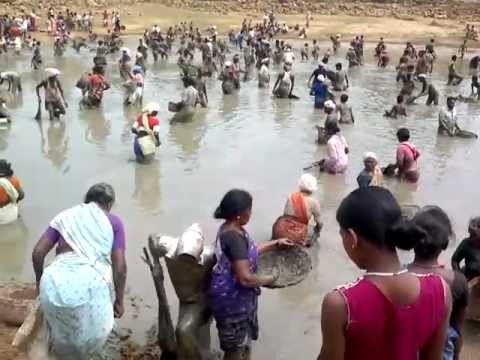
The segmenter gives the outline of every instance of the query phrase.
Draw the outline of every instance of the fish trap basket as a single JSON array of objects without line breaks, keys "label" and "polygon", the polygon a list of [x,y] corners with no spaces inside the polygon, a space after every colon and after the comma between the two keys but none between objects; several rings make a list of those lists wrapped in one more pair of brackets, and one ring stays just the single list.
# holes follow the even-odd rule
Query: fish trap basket
[{"label": "fish trap basket", "polygon": [[258,267],[257,274],[261,276],[264,275],[270,275],[278,273],[278,277],[275,282],[267,287],[274,288],[284,288],[298,284],[306,278],[312,269],[312,260],[310,254],[305,248],[298,247],[287,249],[276,249],[261,255],[258,260]]}]

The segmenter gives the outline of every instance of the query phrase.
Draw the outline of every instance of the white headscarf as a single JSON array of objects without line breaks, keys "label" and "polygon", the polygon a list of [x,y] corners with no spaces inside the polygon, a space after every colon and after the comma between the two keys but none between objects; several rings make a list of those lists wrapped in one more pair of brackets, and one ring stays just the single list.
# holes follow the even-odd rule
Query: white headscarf
[{"label": "white headscarf", "polygon": [[326,108],[335,109],[336,107],[335,103],[331,100],[327,100],[326,102],[325,100],[324,107]]},{"label": "white headscarf", "polygon": [[373,152],[366,152],[363,157],[364,161],[368,159],[375,159],[373,160],[378,161],[377,155]]},{"label": "white headscarf", "polygon": [[159,112],[160,108],[157,102],[151,102],[144,106],[144,107],[142,110],[143,113],[147,113],[150,114],[154,112]]},{"label": "white headscarf", "polygon": [[313,175],[309,174],[303,174],[300,179],[298,185],[300,191],[305,192],[314,193],[317,189],[317,180]]}]

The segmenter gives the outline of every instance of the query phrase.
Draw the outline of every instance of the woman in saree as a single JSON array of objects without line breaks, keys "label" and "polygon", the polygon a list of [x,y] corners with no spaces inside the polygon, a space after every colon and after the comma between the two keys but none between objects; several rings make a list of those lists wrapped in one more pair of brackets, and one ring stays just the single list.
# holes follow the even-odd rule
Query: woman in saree
[{"label": "woman in saree", "polygon": [[8,224],[18,219],[18,202],[24,198],[24,194],[19,179],[15,176],[10,163],[3,159],[0,162],[0,225]]},{"label": "woman in saree", "polygon": [[212,271],[211,281],[207,291],[208,305],[216,321],[221,350],[225,351],[223,360],[251,360],[250,350],[251,342],[258,339],[259,332],[257,315],[259,290],[261,286],[271,285],[278,278],[278,274],[257,276],[257,259],[259,255],[279,247],[289,247],[294,245],[287,239],[273,240],[257,245],[244,227],[250,220],[252,208],[252,196],[244,190],[233,189],[226,193],[215,212],[214,218],[225,220],[219,228],[215,248],[215,254],[217,262]]},{"label": "woman in saree", "polygon": [[[125,239],[124,229],[121,220],[110,212],[115,200],[115,193],[110,185],[102,183],[91,186],[86,195],[84,203],[64,211],[55,217],[33,250],[32,258],[39,294],[40,306],[47,324],[50,353],[60,359],[84,360],[98,352],[104,345],[114,325],[114,318],[120,318],[124,312],[124,293],[126,278]],[[56,245],[56,257],[50,265],[44,268],[45,257]]]},{"label": "woman in saree", "polygon": [[364,169],[360,173],[357,178],[357,183],[360,188],[364,187],[373,186],[382,186],[383,180],[383,174],[381,169],[378,164],[378,160],[377,155],[373,152],[366,152],[364,155]]},{"label": "woman in saree", "polygon": [[[317,179],[313,176],[309,174],[305,174],[301,176],[298,186],[300,191],[290,194],[285,205],[284,214],[277,219],[272,228],[272,239],[276,239],[287,238],[292,241],[299,244],[309,246],[317,238],[322,226],[320,219],[320,205],[316,199],[311,195],[317,191]],[[312,217],[315,224],[314,231],[309,233],[309,224]]]}]

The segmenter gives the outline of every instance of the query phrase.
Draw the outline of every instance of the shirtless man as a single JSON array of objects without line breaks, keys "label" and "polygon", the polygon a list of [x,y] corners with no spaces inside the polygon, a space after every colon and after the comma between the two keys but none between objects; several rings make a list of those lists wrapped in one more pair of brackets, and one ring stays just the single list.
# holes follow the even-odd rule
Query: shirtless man
[{"label": "shirtless man", "polygon": [[460,83],[463,79],[463,77],[458,74],[456,70],[456,66],[457,56],[453,55],[451,59],[451,61],[448,67],[448,80],[447,85],[451,85],[456,86],[460,84]]},{"label": "shirtless man", "polygon": [[337,63],[335,67],[336,67],[336,73],[335,71],[334,81],[332,81],[333,89],[336,91],[345,91],[349,86],[349,81],[348,77],[346,73],[342,68],[342,64],[341,63]]},{"label": "shirtless man", "polygon": [[50,121],[54,119],[54,117],[58,117],[61,115],[65,115],[66,111],[67,104],[64,98],[64,92],[58,77],[60,73],[59,71],[48,71],[46,79],[38,84],[36,88],[36,92],[39,103],[41,100],[40,93],[40,89],[44,87],[45,97],[45,107],[49,114]]},{"label": "shirtless man", "polygon": [[429,106],[433,103],[434,105],[438,105],[439,98],[439,94],[437,90],[432,84],[428,82],[425,74],[418,74],[418,79],[421,83],[422,84],[422,88],[419,94],[413,98],[413,101],[421,97],[428,95],[427,98],[426,105]]}]

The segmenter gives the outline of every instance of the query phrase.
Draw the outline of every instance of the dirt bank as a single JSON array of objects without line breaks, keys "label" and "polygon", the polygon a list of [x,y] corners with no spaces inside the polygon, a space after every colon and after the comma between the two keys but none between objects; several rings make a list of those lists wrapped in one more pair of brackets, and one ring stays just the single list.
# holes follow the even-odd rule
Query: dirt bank
[{"label": "dirt bank", "polygon": [[[101,24],[101,15],[104,10],[119,10],[123,21],[126,26],[126,34],[141,34],[145,29],[157,24],[164,29],[184,21],[192,22],[201,29],[214,24],[222,34],[231,29],[238,29],[244,18],[261,21],[265,10],[273,10],[281,23],[285,22],[292,27],[296,24],[304,27],[306,11],[310,12],[312,18],[307,34],[310,39],[328,39],[331,34],[340,33],[346,41],[357,34],[364,34],[368,41],[377,41],[381,35],[389,42],[404,42],[408,40],[423,42],[434,36],[439,44],[456,46],[460,44],[466,22],[478,18],[480,14],[480,7],[469,4],[449,2],[438,2],[433,5],[424,1],[403,3],[365,2],[349,2],[331,3],[311,1],[301,2],[288,1],[285,6],[279,1],[265,1],[261,0],[249,1],[241,0],[219,1],[187,0],[167,0],[154,2],[117,1],[113,6],[111,0],[67,0],[68,8],[82,13],[91,9],[95,15],[95,31],[101,33],[105,32],[104,28],[97,27]],[[0,13],[18,14],[22,11],[29,13],[32,8],[32,3],[25,0],[0,0]],[[50,6],[65,13],[66,7],[63,3],[56,0],[37,3],[33,2],[33,6],[42,17],[40,22],[41,30],[45,31],[46,12]],[[297,33],[290,33],[289,37],[295,37]],[[476,42],[469,45],[476,47]]]}]

